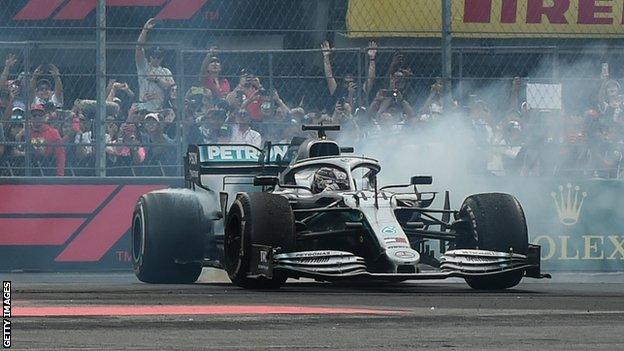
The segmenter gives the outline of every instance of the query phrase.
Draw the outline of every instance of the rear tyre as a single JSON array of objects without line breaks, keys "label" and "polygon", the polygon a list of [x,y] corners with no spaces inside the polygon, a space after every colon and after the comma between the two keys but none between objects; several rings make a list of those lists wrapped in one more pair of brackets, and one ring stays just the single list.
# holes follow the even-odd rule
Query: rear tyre
[{"label": "rear tyre", "polygon": [[134,209],[132,231],[132,239],[133,265],[135,274],[139,280],[148,283],[192,283],[197,280],[202,270],[202,263],[205,237],[204,214],[198,198],[192,191],[179,189],[169,189],[152,192],[141,196]]},{"label": "rear tyre", "polygon": [[294,247],[294,217],[293,212],[287,199],[278,195],[267,193],[246,193],[238,195],[227,215],[225,228],[224,251],[224,265],[229,277],[234,284],[249,289],[276,289],[282,286],[288,278],[280,272],[273,272],[273,277],[269,279],[264,277],[252,278],[247,277],[250,267],[252,244],[264,245],[274,247],[280,247],[284,250],[289,250]]},{"label": "rear tyre", "polygon": [[[459,212],[460,218],[466,222],[466,228],[468,235],[464,239],[457,242],[456,248],[471,248],[503,252],[507,252],[511,250],[515,253],[526,255],[528,251],[528,237],[526,221],[522,207],[516,198],[511,195],[502,193],[485,193],[468,196],[464,201]],[[523,270],[510,272],[486,277],[465,278],[468,285],[474,289],[483,290],[497,290],[510,288],[519,284],[524,274]]]}]

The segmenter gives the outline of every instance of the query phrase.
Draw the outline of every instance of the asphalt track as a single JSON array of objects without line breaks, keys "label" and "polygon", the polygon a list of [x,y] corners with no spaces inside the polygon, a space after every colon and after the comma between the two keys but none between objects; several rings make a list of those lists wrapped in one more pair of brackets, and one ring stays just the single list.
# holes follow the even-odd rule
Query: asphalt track
[{"label": "asphalt track", "polygon": [[137,282],[131,273],[92,274],[36,274],[30,273],[0,274],[3,280],[13,280],[12,350],[112,350],[184,350],[188,349],[207,350],[376,350],[380,349],[475,350],[624,350],[624,284],[621,276],[603,278],[592,283],[562,283],[560,279],[538,282],[527,280],[513,290],[495,293],[474,291],[458,281],[422,282],[378,286],[356,286],[294,281],[278,291],[246,291],[228,284],[221,274],[205,270],[199,283],[191,285],[148,285]]}]

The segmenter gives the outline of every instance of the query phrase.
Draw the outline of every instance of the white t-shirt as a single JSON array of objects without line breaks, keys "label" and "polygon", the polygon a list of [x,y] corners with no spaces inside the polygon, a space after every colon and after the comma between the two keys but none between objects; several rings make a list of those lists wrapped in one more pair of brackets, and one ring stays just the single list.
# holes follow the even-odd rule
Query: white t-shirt
[{"label": "white t-shirt", "polygon": [[[92,142],[92,133],[93,132],[90,131],[82,133],[77,133],[75,136],[75,143],[78,144],[91,144]],[[89,154],[89,155],[93,153],[93,148],[90,146],[80,145],[85,148],[86,153]]]},{"label": "white t-shirt", "polygon": [[140,109],[145,109],[149,111],[157,111],[162,109],[167,94],[167,90],[162,88],[158,83],[148,79],[151,77],[156,77],[167,80],[172,84],[175,84],[170,70],[162,66],[156,67],[149,64],[145,57],[142,62],[137,62],[137,68],[139,88],[139,99],[141,102],[139,106]]},{"label": "white t-shirt", "polygon": [[[92,131],[87,131],[89,132],[79,133],[75,134],[75,138],[74,142],[77,144],[92,144],[93,140],[92,135]],[[92,154],[93,150],[92,146],[81,145],[85,147],[87,155],[88,154]],[[105,135],[105,141],[106,145],[111,143],[111,138],[110,136],[107,132]],[[106,151],[112,151],[112,146],[105,146]]]},{"label": "white t-shirt", "polygon": [[252,145],[261,148],[261,143],[262,139],[260,133],[250,128],[243,132],[241,129],[239,124],[235,124],[232,129],[231,140],[234,143],[240,143]]}]

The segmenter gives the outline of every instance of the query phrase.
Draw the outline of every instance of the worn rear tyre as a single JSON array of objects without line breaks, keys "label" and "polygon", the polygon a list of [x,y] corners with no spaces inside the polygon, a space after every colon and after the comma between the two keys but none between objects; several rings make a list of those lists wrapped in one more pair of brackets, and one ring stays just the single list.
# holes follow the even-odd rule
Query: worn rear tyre
[{"label": "worn rear tyre", "polygon": [[135,206],[133,217],[132,237],[133,266],[135,274],[139,280],[148,283],[159,283],[166,284],[195,282],[201,274],[205,235],[204,226],[204,214],[198,198],[192,191],[179,189],[167,189],[148,193],[142,196]]}]

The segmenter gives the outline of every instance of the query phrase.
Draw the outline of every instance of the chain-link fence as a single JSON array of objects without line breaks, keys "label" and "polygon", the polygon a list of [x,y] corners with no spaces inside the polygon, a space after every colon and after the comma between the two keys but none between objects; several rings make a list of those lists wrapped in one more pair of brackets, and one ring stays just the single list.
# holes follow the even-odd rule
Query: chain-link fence
[{"label": "chain-link fence", "polygon": [[[2,112],[0,176],[47,175],[132,175],[181,176],[182,157],[188,143],[283,141],[300,134],[301,123],[340,123],[349,142],[383,146],[397,133],[406,144],[421,146],[422,133],[438,120],[458,116],[480,153],[479,170],[497,174],[552,175],[570,173],[618,178],[624,133],[619,80],[623,54],[621,0],[606,4],[582,1],[541,1],[449,0],[447,27],[442,14],[447,1],[401,0],[320,0],[316,1],[178,0],[107,1],[106,26],[97,26],[97,1],[62,0],[58,1],[15,0],[0,9],[0,57],[4,63],[0,101]],[[105,101],[97,98],[103,82]],[[106,50],[98,50],[98,42],[104,42]],[[98,63],[106,62],[99,75]]]}]

